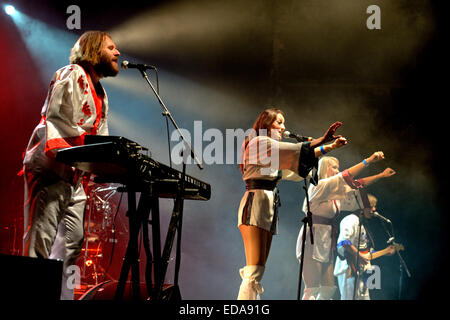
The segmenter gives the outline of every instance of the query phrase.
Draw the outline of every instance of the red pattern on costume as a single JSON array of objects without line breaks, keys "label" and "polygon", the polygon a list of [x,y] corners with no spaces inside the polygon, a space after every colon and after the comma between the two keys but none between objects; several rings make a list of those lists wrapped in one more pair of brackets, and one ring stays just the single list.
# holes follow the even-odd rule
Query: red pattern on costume
[{"label": "red pattern on costume", "polygon": [[85,115],[90,116],[92,115],[92,110],[91,112],[90,107],[88,103],[86,102],[88,101],[85,101],[82,107],[82,111]]},{"label": "red pattern on costume", "polygon": [[342,176],[349,186],[353,189],[358,189],[364,187],[365,187],[364,182],[362,179],[353,179],[349,173],[348,169],[347,169],[342,172]]},{"label": "red pattern on costume", "polygon": [[[43,151],[48,158],[55,159],[57,149],[67,148],[84,144],[85,135],[91,134],[95,135],[102,129],[101,134],[107,134],[107,127],[100,126],[106,119],[107,109],[103,111],[103,107],[107,108],[106,95],[105,100],[97,95],[89,75],[85,72],[80,75],[80,70],[78,66],[70,64],[69,68],[60,69],[54,76],[49,85],[48,98],[42,110],[42,115],[38,129],[40,140],[43,144],[39,149],[32,146],[25,152],[29,153],[25,159],[32,159],[26,163],[32,165],[35,158],[34,153]],[[65,102],[72,103],[74,107],[72,121],[77,122],[78,128],[74,126],[59,126],[60,122],[56,120],[60,117],[60,113],[57,107]],[[66,88],[60,86],[58,80],[62,79],[70,81],[71,87],[80,94],[78,95],[53,95],[54,90],[66,90]],[[83,186],[87,185],[88,178],[83,176]],[[76,77],[69,72],[77,72]],[[53,112],[47,113],[51,107]],[[23,174],[22,169],[18,174]],[[45,118],[49,113],[49,119]],[[47,126],[48,122],[53,125]],[[60,84],[65,85],[65,82]]]},{"label": "red pattern on costume", "polygon": [[58,138],[48,140],[45,146],[45,154],[50,155],[49,151],[56,149],[66,148],[81,145],[83,146],[86,133],[83,133],[82,135],[74,137]]},{"label": "red pattern on costume", "polygon": [[92,135],[96,135],[97,133],[97,128],[93,127],[90,131],[91,136]]},{"label": "red pattern on costume", "polygon": [[364,180],[362,179],[353,179],[348,170],[349,169],[345,169],[342,173],[343,178],[352,189],[358,189],[358,190],[360,194],[361,198],[364,208],[369,208],[371,207],[365,187]]},{"label": "red pattern on costume", "polygon": [[91,93],[93,97],[95,105],[96,113],[97,116],[93,124],[93,127],[90,132],[91,135],[96,135],[101,119],[104,118],[102,108],[103,110],[103,99],[98,96],[96,92],[89,76],[87,74],[88,80],[90,85]]},{"label": "red pattern on costume", "polygon": [[[83,76],[81,75],[80,75],[77,81],[82,91],[83,90],[85,89],[85,85],[83,80]],[[87,85],[86,86],[87,88]]]}]

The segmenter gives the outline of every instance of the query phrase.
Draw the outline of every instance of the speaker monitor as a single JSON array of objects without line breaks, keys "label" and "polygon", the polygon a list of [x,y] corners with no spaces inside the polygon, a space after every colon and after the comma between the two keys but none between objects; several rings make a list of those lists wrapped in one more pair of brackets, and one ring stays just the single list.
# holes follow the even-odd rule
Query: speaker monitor
[{"label": "speaker monitor", "polygon": [[8,300],[20,300],[24,301],[28,300],[32,301],[39,300],[45,301],[52,300],[60,300],[62,278],[63,262],[56,260],[18,256],[0,254],[0,273],[3,295]]}]

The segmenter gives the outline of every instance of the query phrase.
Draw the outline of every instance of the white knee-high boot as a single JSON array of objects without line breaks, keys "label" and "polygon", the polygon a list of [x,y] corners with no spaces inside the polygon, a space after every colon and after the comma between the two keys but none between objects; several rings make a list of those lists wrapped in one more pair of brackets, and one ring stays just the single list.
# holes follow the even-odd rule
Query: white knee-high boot
[{"label": "white knee-high boot", "polygon": [[304,289],[302,300],[316,300],[319,292],[320,287],[308,287]]},{"label": "white knee-high boot", "polygon": [[239,270],[242,280],[240,287],[238,296],[237,300],[260,300],[260,295],[265,291],[260,283],[263,276],[265,268],[264,266],[256,265],[251,265],[243,267]]},{"label": "white knee-high boot", "polygon": [[334,286],[321,286],[319,290],[319,293],[317,297],[317,300],[332,300],[333,297],[336,290],[336,287]]}]

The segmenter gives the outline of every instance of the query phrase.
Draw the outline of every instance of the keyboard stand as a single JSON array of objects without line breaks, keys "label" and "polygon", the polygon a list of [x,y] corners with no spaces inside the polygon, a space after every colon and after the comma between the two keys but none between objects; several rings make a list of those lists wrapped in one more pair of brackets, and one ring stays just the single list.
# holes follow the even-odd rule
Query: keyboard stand
[{"label": "keyboard stand", "polygon": [[[126,187],[124,191],[128,192],[128,211],[127,215],[129,220],[129,240],[123,263],[114,299],[122,301],[126,283],[131,270],[132,300],[141,300],[140,284],[139,257],[139,234],[141,227],[143,234],[143,241],[146,257],[145,281],[146,285],[148,298],[155,300],[163,300],[172,298],[177,299],[181,298],[178,287],[178,274],[180,263],[180,254],[181,234],[182,216],[184,197],[184,178],[177,183],[177,195],[174,206],[164,247],[163,253],[161,254],[160,216],[159,209],[158,181],[149,183],[147,187],[139,188],[141,193],[137,210],[136,207],[136,191],[130,187]],[[175,235],[178,231],[176,260],[175,265],[175,278],[174,287],[169,297],[163,293],[163,287]],[[150,247],[148,228],[150,222],[152,229],[153,257]],[[154,286],[152,279],[152,272],[153,270]],[[148,219],[151,211],[151,221]]]}]

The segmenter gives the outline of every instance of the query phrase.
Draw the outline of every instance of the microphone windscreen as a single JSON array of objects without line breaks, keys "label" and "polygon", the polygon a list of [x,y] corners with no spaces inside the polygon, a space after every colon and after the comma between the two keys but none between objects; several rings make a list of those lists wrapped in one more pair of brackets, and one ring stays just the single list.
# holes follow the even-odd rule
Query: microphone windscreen
[{"label": "microphone windscreen", "polygon": [[128,67],[129,62],[127,60],[123,60],[125,61],[122,61],[121,66],[123,69],[127,69]]},{"label": "microphone windscreen", "polygon": [[291,133],[289,131],[285,130],[283,133],[283,137],[285,138],[289,138]]}]

